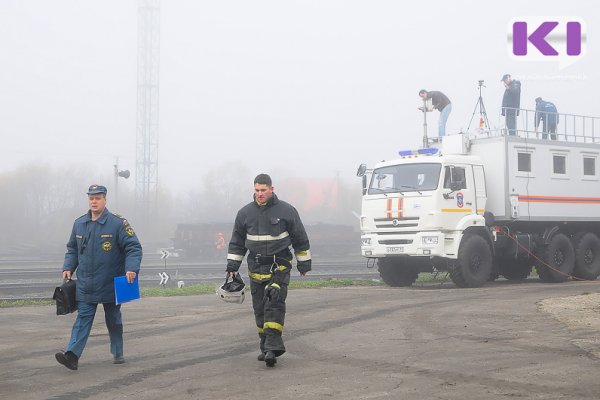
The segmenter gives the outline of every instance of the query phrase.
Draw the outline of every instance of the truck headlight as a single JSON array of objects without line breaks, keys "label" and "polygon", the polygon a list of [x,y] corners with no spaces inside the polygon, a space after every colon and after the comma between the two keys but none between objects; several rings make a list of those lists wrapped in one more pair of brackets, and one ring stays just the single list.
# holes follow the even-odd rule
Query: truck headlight
[{"label": "truck headlight", "polygon": [[367,218],[365,217],[361,217],[360,220],[360,228],[363,229],[365,228],[367,222]]},{"label": "truck headlight", "polygon": [[436,236],[423,236],[422,239],[422,243],[428,245],[437,245],[438,243],[438,237]]},{"label": "truck headlight", "polygon": [[362,245],[371,245],[371,238],[363,238],[361,239],[362,241]]}]

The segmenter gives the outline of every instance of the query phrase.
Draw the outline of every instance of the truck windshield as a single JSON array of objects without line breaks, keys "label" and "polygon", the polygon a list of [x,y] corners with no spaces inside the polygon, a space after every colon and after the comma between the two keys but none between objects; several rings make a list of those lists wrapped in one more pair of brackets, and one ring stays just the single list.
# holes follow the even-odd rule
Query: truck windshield
[{"label": "truck windshield", "polygon": [[405,164],[383,167],[374,170],[368,192],[368,194],[393,193],[412,191],[422,192],[423,191],[429,191],[437,189],[441,167],[440,163],[417,163],[413,164]]}]

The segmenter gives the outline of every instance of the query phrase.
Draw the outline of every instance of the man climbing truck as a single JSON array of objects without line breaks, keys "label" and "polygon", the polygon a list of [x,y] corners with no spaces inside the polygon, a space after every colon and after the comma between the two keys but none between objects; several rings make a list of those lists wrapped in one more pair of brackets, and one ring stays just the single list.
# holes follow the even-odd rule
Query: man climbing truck
[{"label": "man climbing truck", "polygon": [[421,272],[447,271],[458,287],[478,287],[501,275],[510,280],[524,280],[535,266],[541,280],[547,282],[562,282],[570,277],[592,280],[600,276],[600,137],[573,137],[568,141],[552,141],[515,136],[496,136],[470,139],[466,133],[446,136],[442,149],[428,148],[400,153],[400,159],[379,162],[370,170],[362,163],[357,174],[363,178],[363,195],[360,222],[363,257],[376,260],[382,279],[391,286],[410,286]]}]

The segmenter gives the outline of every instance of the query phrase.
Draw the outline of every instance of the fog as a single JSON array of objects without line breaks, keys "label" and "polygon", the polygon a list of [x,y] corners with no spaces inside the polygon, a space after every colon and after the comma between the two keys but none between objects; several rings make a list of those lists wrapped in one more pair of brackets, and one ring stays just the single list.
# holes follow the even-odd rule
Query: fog
[{"label": "fog", "polygon": [[[398,150],[419,147],[423,133],[418,90],[442,90],[452,101],[453,109],[447,124],[448,134],[466,130],[478,98],[477,80],[484,80],[483,97],[491,125],[501,127],[500,106],[504,88],[499,78],[506,72],[522,81],[522,108],[534,109],[537,96],[553,101],[562,113],[600,116],[599,4],[587,1],[419,2],[325,0],[313,1],[222,1],[162,0],[160,26],[159,207],[155,240],[166,243],[177,223],[213,219],[232,220],[237,209],[252,198],[252,177],[261,172],[271,173],[277,193],[292,202],[299,201],[297,185],[314,179],[322,187],[336,183],[336,209],[298,205],[308,222],[357,223],[351,211],[359,211],[360,182],[354,175],[358,165],[395,157]],[[0,207],[0,227],[4,244],[66,242],[72,220],[86,211],[86,187],[94,182],[109,186],[109,209],[126,214],[136,213],[133,198],[136,177],[120,180],[118,204],[114,197],[113,165],[118,157],[119,168],[135,171],[137,61],[137,0],[82,1],[78,0],[3,0],[0,4]],[[587,25],[587,54],[562,70],[558,62],[514,60],[507,53],[508,22],[517,16],[581,16]],[[435,134],[439,112],[430,114],[430,135]]]}]

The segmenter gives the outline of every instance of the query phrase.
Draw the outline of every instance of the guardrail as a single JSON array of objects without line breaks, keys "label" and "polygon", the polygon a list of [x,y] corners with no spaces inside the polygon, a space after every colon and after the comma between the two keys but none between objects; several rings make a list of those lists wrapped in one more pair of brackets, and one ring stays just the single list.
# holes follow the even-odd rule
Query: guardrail
[{"label": "guardrail", "polygon": [[[516,136],[537,139],[544,139],[543,135],[547,135],[547,140],[553,140],[584,143],[600,143],[600,117],[596,117],[572,114],[556,113],[541,113],[535,110],[506,108],[507,111],[518,111],[519,115],[516,118]],[[555,133],[543,132],[543,122],[539,122],[539,128],[536,123],[539,114],[544,114],[548,118],[558,117],[558,122]],[[495,136],[506,135],[510,134],[508,128],[504,127],[493,129],[478,129],[476,132],[480,135]]]}]

